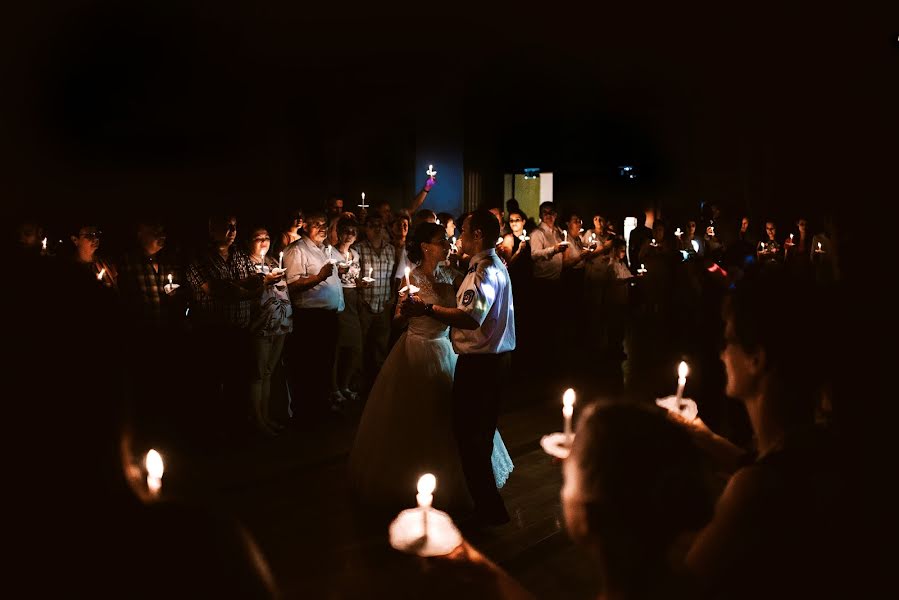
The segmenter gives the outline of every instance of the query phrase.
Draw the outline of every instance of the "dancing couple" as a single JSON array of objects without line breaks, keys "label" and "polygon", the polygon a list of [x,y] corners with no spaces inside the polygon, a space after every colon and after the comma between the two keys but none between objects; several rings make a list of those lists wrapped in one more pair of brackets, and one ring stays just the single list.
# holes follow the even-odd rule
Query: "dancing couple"
[{"label": "dancing couple", "polygon": [[430,471],[438,478],[435,504],[457,513],[473,507],[475,524],[500,525],[510,520],[499,491],[514,467],[497,429],[501,388],[506,384],[515,337],[511,282],[506,269],[494,250],[500,227],[493,213],[479,209],[463,219],[459,250],[471,257],[469,272],[463,275],[443,265],[450,246],[443,226],[424,222],[415,229],[407,246],[410,260],[418,265],[410,274],[410,283],[420,289],[415,294],[401,293],[393,319],[408,326],[385,362],[367,400],[350,458],[350,475],[355,493],[367,505],[394,508],[409,506],[419,475]]}]

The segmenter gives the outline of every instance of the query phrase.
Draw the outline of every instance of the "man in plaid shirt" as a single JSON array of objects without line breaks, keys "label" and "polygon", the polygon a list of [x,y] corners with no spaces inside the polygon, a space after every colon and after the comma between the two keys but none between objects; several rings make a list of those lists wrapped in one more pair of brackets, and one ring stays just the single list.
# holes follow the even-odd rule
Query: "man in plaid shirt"
[{"label": "man in plaid shirt", "polygon": [[[180,266],[165,249],[166,235],[163,227],[160,223],[143,222],[138,225],[137,236],[137,246],[131,251],[122,256],[118,264],[118,283],[120,295],[127,314],[139,329],[152,331],[156,330],[175,329],[183,317],[186,306],[184,280]],[[173,284],[177,284],[181,288],[167,292],[168,279],[171,274]]]},{"label": "man in plaid shirt", "polygon": [[202,396],[216,402],[223,391],[225,404],[212,407],[211,413],[217,417],[220,433],[244,423],[249,407],[249,376],[251,360],[252,339],[249,329],[252,304],[262,293],[262,276],[256,273],[248,254],[234,246],[237,230],[237,222],[234,216],[209,218],[210,247],[188,266],[185,276],[191,293],[190,319],[200,346],[198,355],[205,371],[201,380],[210,386]]},{"label": "man in plaid shirt", "polygon": [[392,278],[396,257],[396,249],[388,241],[388,234],[382,217],[377,213],[372,213],[366,220],[366,239],[356,245],[360,258],[361,277],[369,277],[369,268],[374,282],[363,282],[359,289],[359,316],[362,333],[364,390],[368,392],[378,372],[386,359],[395,299],[392,288]]}]

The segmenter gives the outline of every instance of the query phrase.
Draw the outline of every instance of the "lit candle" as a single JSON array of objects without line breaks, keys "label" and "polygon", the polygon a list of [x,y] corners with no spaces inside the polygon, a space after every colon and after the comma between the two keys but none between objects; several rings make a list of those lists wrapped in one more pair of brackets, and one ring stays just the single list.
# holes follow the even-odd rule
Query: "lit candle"
[{"label": "lit candle", "polygon": [[46,237],[42,239],[42,250],[45,251],[47,250],[47,239]]},{"label": "lit candle", "polygon": [[369,267],[368,272],[368,279],[372,279],[371,274],[372,276],[373,268],[374,267]]},{"label": "lit candle", "polygon": [[675,232],[676,237],[680,238],[681,237],[683,233],[679,227],[678,227]]},{"label": "lit candle", "polygon": [[691,240],[691,245],[693,248],[695,250],[693,251],[698,253],[699,249],[699,245],[698,241],[694,239],[695,240]]},{"label": "lit candle", "polygon": [[423,537],[427,537],[428,533],[428,512],[430,511],[433,499],[433,493],[436,487],[436,477],[432,474],[428,473],[421,476],[417,484],[417,492],[416,499],[422,514]]},{"label": "lit candle", "polygon": [[655,238],[654,237],[651,241],[651,246],[657,246],[657,243]]},{"label": "lit candle", "polygon": [[104,275],[106,270],[105,268],[102,268],[99,273],[98,272],[97,279],[98,281],[102,281]]},{"label": "lit candle", "polygon": [[410,274],[411,270],[410,267],[405,267],[404,273],[405,275],[406,287],[409,291],[410,295],[411,293]]},{"label": "lit candle", "polygon": [[147,471],[147,485],[151,495],[155,497],[159,494],[161,487],[161,481],[164,471],[164,464],[161,455],[154,449],[150,449],[146,455],[145,464]]},{"label": "lit candle", "polygon": [[282,265],[284,253],[282,250],[279,254],[279,264],[278,268],[281,269],[282,267]]},{"label": "lit candle", "polygon": [[370,206],[365,203],[365,194],[363,191],[361,194],[362,203],[359,205],[359,208],[366,209]]},{"label": "lit candle", "polygon": [[759,247],[761,251],[765,251],[765,246],[764,242],[760,242],[760,246]]},{"label": "lit candle", "polygon": [[503,242],[503,238],[501,237],[500,236],[497,240],[496,245],[501,245]]},{"label": "lit candle", "polygon": [[567,231],[563,231],[563,243],[567,243]]},{"label": "lit candle", "polygon": [[593,233],[591,235],[591,243],[595,243],[596,239],[596,235],[597,234]]},{"label": "lit candle", "polygon": [[173,276],[170,272],[170,274],[168,274],[168,279],[170,291],[172,291],[173,281]]},{"label": "lit candle", "polygon": [[437,171],[433,169],[433,165],[431,164],[430,164],[428,169],[425,173],[431,178],[435,177],[437,173]]},{"label": "lit candle", "polygon": [[791,233],[790,235],[790,239],[791,243],[792,243],[794,236],[795,235]]},{"label": "lit candle", "polygon": [[564,422],[564,427],[563,432],[566,439],[566,444],[570,447],[573,441],[572,425],[573,407],[575,400],[575,393],[573,389],[569,388],[563,393],[563,408],[562,410]]},{"label": "lit candle", "polygon": [[681,361],[678,367],[678,384],[676,396],[676,400],[679,406],[682,397],[686,382],[686,378],[688,373],[688,367],[687,362]]},{"label": "lit candle", "polygon": [[454,237],[453,235],[451,242],[451,248],[452,252],[457,252],[456,239],[455,235]]},{"label": "lit candle", "polygon": [[348,250],[346,256],[346,261],[347,263],[351,263],[352,261],[351,254]]},{"label": "lit candle", "polygon": [[817,248],[818,252],[822,252],[822,246],[821,242],[818,242],[817,244]]}]

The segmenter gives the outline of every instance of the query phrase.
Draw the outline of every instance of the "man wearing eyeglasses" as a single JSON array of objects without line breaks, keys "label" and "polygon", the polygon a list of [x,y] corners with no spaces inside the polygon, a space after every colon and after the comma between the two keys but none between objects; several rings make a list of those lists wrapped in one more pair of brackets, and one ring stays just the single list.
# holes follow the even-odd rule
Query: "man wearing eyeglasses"
[{"label": "man wearing eyeglasses", "polygon": [[[338,313],[344,310],[344,300],[342,284],[334,264],[339,258],[337,251],[325,244],[328,226],[326,215],[321,211],[307,215],[306,226],[307,235],[290,244],[284,251],[283,264],[294,313],[294,331],[289,336],[287,344],[288,371],[293,393],[303,398],[305,412],[318,413],[327,406],[337,341]],[[341,410],[339,399],[335,396],[330,408],[335,411]]]}]

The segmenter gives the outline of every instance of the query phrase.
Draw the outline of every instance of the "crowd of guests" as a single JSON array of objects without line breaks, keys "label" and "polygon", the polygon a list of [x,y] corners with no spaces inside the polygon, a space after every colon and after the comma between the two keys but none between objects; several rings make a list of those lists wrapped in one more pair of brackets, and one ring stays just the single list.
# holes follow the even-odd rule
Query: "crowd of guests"
[{"label": "crowd of guests", "polygon": [[[804,217],[784,236],[768,220],[760,237],[747,216],[729,237],[718,212],[670,223],[656,217],[650,230],[638,216],[636,227],[622,236],[604,213],[593,214],[590,229],[574,211],[560,219],[553,203],[541,204],[536,224],[511,200],[505,210],[493,209],[504,233],[495,246],[512,276],[520,335],[516,363],[582,377],[588,348],[630,360],[629,335],[644,321],[678,335],[723,314],[723,361],[727,396],[744,405],[751,430],[749,443],[732,442],[706,426],[707,412],[691,423],[636,403],[599,402],[580,413],[572,455],[564,464],[563,508],[569,534],[594,552],[608,598],[828,596],[853,572],[846,551],[854,540],[845,501],[848,494],[865,494],[845,478],[844,440],[833,414],[841,383],[810,348],[824,347],[829,333],[822,326],[834,304],[820,301],[820,292],[840,281],[830,227],[812,233]],[[79,223],[72,229],[69,249],[48,249],[39,224],[20,222],[16,262],[66,284],[75,298],[60,310],[46,294],[28,307],[48,314],[23,352],[42,359],[23,373],[35,376],[54,368],[59,375],[45,410],[59,438],[77,443],[81,433],[64,430],[83,411],[93,422],[83,449],[88,458],[104,457],[89,480],[104,492],[82,508],[92,514],[110,509],[148,540],[142,553],[168,545],[162,533],[179,521],[193,522],[206,542],[191,550],[207,557],[202,567],[231,575],[216,580],[255,597],[277,593],[263,559],[241,528],[224,519],[206,524],[177,509],[163,519],[129,499],[128,463],[120,450],[127,428],[114,394],[127,386],[142,416],[168,425],[173,414],[200,410],[189,422],[229,433],[248,424],[264,436],[276,435],[289,423],[314,422],[367,392],[396,334],[390,317],[408,265],[405,239],[420,222],[440,223],[451,241],[460,218],[419,208],[434,182],[430,181],[405,211],[393,212],[386,202],[363,214],[347,213],[338,197],[330,199],[324,210],[293,211],[284,227],[242,226],[233,214],[215,215],[208,219],[208,244],[189,257],[170,249],[163,224],[147,219],[135,228],[134,247],[113,261],[99,253],[103,235],[97,223]],[[136,546],[120,534],[110,536],[102,556],[124,576],[134,574],[135,566],[114,560],[116,544]],[[464,272],[467,260],[452,244],[446,262]],[[191,383],[186,394],[165,399],[170,381]],[[85,536],[84,524],[50,521],[54,528]],[[53,495],[38,475],[25,473],[22,482]],[[69,339],[74,348],[41,347],[41,339]],[[723,491],[715,500],[713,472],[727,475]],[[712,335],[699,334],[697,344],[707,344]],[[32,405],[22,417],[42,413]]]}]

